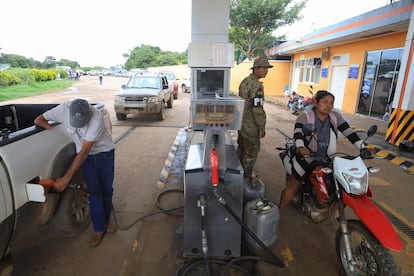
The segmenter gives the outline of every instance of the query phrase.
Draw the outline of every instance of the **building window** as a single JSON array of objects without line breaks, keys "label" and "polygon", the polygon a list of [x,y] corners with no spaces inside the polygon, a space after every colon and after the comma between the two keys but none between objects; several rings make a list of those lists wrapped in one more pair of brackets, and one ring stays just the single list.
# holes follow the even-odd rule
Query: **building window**
[{"label": "building window", "polygon": [[309,59],[305,59],[295,61],[295,66],[299,71],[299,82],[317,84],[319,84],[320,80],[321,66],[321,58],[313,58]]}]

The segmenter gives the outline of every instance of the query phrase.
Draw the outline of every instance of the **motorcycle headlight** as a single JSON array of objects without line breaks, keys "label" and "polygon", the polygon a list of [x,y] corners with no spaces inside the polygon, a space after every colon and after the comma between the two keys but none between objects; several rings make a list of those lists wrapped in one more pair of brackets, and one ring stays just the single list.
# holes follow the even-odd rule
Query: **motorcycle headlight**
[{"label": "motorcycle headlight", "polygon": [[159,98],[156,96],[151,96],[153,97],[149,97],[147,101],[149,103],[158,103],[159,102]]},{"label": "motorcycle headlight", "polygon": [[115,103],[120,104],[124,104],[125,102],[125,98],[121,96],[115,96]]},{"label": "motorcycle headlight", "polygon": [[349,186],[350,190],[350,193],[354,195],[362,195],[366,193],[368,188],[368,174],[364,174],[360,177],[358,177],[344,173],[342,173],[342,174],[344,178],[347,182]]}]

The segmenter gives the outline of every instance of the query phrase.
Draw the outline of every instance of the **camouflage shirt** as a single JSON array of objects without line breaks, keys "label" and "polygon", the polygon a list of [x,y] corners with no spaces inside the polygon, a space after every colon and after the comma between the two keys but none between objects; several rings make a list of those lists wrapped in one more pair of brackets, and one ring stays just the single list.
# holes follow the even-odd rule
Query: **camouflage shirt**
[{"label": "camouflage shirt", "polygon": [[239,96],[245,100],[243,118],[240,134],[245,137],[258,137],[261,130],[264,130],[266,122],[266,114],[263,108],[264,96],[264,92],[263,83],[253,74],[248,75],[241,83],[239,87]]}]

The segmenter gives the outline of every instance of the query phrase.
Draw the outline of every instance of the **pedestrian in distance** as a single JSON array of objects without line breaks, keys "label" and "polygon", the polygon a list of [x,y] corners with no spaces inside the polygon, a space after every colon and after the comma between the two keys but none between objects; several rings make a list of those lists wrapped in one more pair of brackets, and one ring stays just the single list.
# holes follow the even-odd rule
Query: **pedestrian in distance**
[{"label": "pedestrian in distance", "polygon": [[102,112],[91,106],[85,99],[76,99],[72,101],[67,101],[53,108],[38,116],[34,121],[35,125],[40,126],[50,131],[54,128],[48,121],[54,121],[63,124],[71,137],[76,147],[76,155],[68,169],[63,176],[56,179],[53,189],[59,192],[64,191],[77,171],[81,168],[87,184],[89,195],[89,201],[91,217],[94,231],[90,244],[93,247],[98,246],[102,240],[105,233],[115,233],[116,227],[110,223],[110,216],[112,208],[113,185],[114,175],[114,152],[115,146],[113,142],[111,134],[105,122]]},{"label": "pedestrian in distance", "polygon": [[103,75],[101,72],[99,75],[99,84],[102,85],[103,83]]},{"label": "pedestrian in distance", "polygon": [[272,68],[267,59],[259,57],[254,61],[251,74],[244,79],[240,84],[239,89],[239,96],[245,100],[244,105],[244,110],[241,129],[238,132],[238,148],[237,153],[244,170],[244,177],[245,181],[251,181],[254,166],[256,162],[260,149],[260,139],[265,137],[266,114],[263,107],[264,99],[264,90],[263,83],[258,80],[266,77],[269,68]]}]

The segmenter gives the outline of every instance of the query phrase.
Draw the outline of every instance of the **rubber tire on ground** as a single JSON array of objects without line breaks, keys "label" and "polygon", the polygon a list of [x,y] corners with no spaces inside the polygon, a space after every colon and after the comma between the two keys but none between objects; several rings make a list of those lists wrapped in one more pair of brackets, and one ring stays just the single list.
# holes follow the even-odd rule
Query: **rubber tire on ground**
[{"label": "rubber tire on ground", "polygon": [[291,107],[289,107],[289,110],[291,114],[296,114],[297,112],[297,110]]},{"label": "rubber tire on ground", "polygon": [[[364,271],[358,271],[362,274],[359,275],[399,275],[399,272],[391,254],[387,249],[383,247],[380,243],[363,224],[360,220],[348,220],[348,232],[351,239],[353,233],[358,233],[359,236],[364,238],[364,246],[363,250],[372,254],[369,255],[371,261],[375,260],[374,267],[378,269],[375,274],[371,274]],[[338,262],[340,267],[340,271],[341,275],[352,275],[345,270],[344,266],[345,256],[340,256],[345,254],[345,250],[343,242],[343,236],[340,227],[337,231],[335,241],[336,251]],[[357,247],[353,247],[351,242],[351,249],[353,253],[361,249],[362,244],[360,243]],[[369,264],[365,263],[364,262],[363,266],[368,268]],[[360,261],[361,259],[367,260],[363,256],[359,256]]]},{"label": "rubber tire on ground", "polygon": [[168,108],[172,108],[173,106],[173,100],[174,98],[172,93],[171,96],[168,102],[167,101],[167,106]]},{"label": "rubber tire on ground", "polygon": [[127,115],[123,113],[118,113],[117,111],[116,116],[117,120],[121,120],[121,121],[126,119],[126,117]]},{"label": "rubber tire on ground", "polygon": [[166,103],[162,102],[160,111],[157,115],[156,113],[157,119],[161,121],[165,119],[165,104]]},{"label": "rubber tire on ground", "polygon": [[53,226],[59,231],[69,236],[73,236],[81,232],[86,229],[90,222],[90,212],[89,207],[87,190],[86,183],[82,181],[81,185],[81,189],[77,189],[68,187],[62,194],[58,203],[57,209],[53,218],[52,221]]}]

